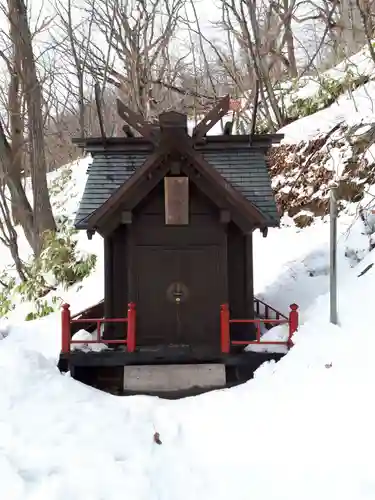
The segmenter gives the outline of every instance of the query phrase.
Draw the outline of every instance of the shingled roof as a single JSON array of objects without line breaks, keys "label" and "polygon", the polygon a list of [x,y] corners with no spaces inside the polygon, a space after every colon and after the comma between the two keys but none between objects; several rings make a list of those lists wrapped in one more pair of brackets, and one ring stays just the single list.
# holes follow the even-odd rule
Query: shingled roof
[{"label": "shingled roof", "polygon": [[148,156],[147,152],[121,153],[106,153],[102,152],[93,154],[93,160],[87,170],[88,177],[81,201],[76,215],[74,224],[77,229],[87,229],[86,219],[98,208],[103,205],[118,188],[131,177],[135,170],[143,164]]},{"label": "shingled roof", "polygon": [[[222,176],[228,182],[258,209],[262,214],[270,227],[279,225],[279,215],[277,210],[266,160],[264,148],[251,147],[248,143],[232,149],[218,150],[199,148],[203,156]],[[149,151],[137,151],[133,152],[109,149],[105,151],[100,148],[91,150],[94,159],[88,169],[88,177],[81,202],[75,218],[75,228],[80,229],[88,229],[87,218],[109,199],[114,192],[130,178],[137,168],[141,166],[150,155]]]}]

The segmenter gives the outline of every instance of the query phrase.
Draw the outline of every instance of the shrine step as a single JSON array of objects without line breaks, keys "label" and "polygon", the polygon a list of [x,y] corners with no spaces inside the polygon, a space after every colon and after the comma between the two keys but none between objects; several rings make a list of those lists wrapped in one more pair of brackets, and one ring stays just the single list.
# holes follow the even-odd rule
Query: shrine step
[{"label": "shrine step", "polygon": [[195,388],[218,388],[226,386],[226,372],[224,364],[182,364],[178,365],[152,365],[124,366],[124,391],[167,392],[185,390]]}]

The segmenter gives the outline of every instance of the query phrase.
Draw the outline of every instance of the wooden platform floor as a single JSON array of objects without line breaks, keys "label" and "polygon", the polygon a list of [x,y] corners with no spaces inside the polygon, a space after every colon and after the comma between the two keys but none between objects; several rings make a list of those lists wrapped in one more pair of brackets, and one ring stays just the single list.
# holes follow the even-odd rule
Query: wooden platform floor
[{"label": "wooden platform floor", "polygon": [[216,352],[211,346],[201,346],[197,347],[183,346],[155,346],[139,348],[131,354],[121,349],[109,349],[98,352],[92,351],[87,352],[76,350],[60,356],[61,361],[66,361],[70,364],[82,366],[120,366],[131,365],[154,364],[203,363],[223,363],[226,365],[244,365],[262,362],[272,359],[279,359],[284,355],[281,353],[261,353],[249,351],[245,352],[241,348],[235,349],[229,354],[224,354],[220,352],[219,347]]}]

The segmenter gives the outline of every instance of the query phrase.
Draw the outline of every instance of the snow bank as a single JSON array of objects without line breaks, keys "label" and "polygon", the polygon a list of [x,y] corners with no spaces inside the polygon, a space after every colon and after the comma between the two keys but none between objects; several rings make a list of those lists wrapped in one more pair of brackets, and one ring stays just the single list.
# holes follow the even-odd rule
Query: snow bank
[{"label": "snow bank", "polygon": [[375,65],[366,46],[362,50],[340,63],[335,67],[322,73],[317,77],[302,77],[294,87],[290,82],[285,82],[283,90],[288,92],[284,99],[286,105],[292,104],[299,99],[316,98],[322,89],[322,79],[342,82],[351,74],[354,79],[358,78],[363,79],[365,83],[352,91],[345,92],[330,106],[309,116],[300,119],[283,128],[278,132],[286,134],[282,144],[296,144],[302,141],[308,141],[314,139],[320,134],[325,134],[337,124],[342,122],[350,126],[373,120],[375,105],[375,86],[374,75]]},{"label": "snow bank", "polygon": [[[375,345],[372,317],[372,290],[375,279],[375,266],[358,278],[359,273],[375,261],[372,251],[354,268],[348,262],[340,268],[339,312],[340,328],[328,325],[328,303],[325,253],[318,250],[327,243],[328,225],[318,223],[307,230],[299,231],[292,227],[270,231],[270,239],[255,238],[255,250],[258,288],[266,300],[275,299],[277,286],[280,305],[306,296],[303,306],[304,324],[295,337],[295,347],[278,363],[266,363],[256,372],[254,380],[235,388],[177,401],[168,401],[142,396],[123,398],[101,393],[59,373],[55,365],[59,348],[59,314],[38,321],[10,326],[8,335],[0,343],[0,475],[2,498],[16,500],[79,500],[117,500],[126,497],[135,500],[226,500],[230,495],[239,500],[254,498],[258,500],[333,500],[367,500],[375,497],[375,482],[371,457],[375,445],[374,410],[371,399],[375,378],[375,367],[372,356]],[[285,269],[292,266],[295,277],[285,281]],[[152,439],[157,430],[163,445],[157,445]],[[360,248],[359,230],[352,233],[355,240]],[[306,268],[317,273],[317,277],[306,274]]]},{"label": "snow bank", "polygon": [[248,345],[245,349],[245,351],[259,352],[282,353],[287,353],[288,349],[287,345],[277,344],[279,342],[287,342],[289,337],[289,329],[288,325],[283,324],[275,326],[269,330],[264,329],[262,333],[261,340],[263,342],[276,342],[276,344],[254,344]]},{"label": "snow bank", "polygon": [[373,121],[375,105],[375,82],[371,81],[350,93],[346,93],[341,96],[330,106],[309,116],[300,119],[279,130],[279,133],[285,134],[282,144],[293,144],[314,139],[320,134],[326,134],[336,125],[343,122],[349,126]]},{"label": "snow bank", "polygon": [[85,352],[91,352],[89,351],[99,352],[103,350],[107,350],[109,348],[104,344],[98,342],[92,343],[90,342],[97,340],[98,338],[96,329],[92,334],[83,329],[81,329],[72,336],[72,340],[75,342],[81,341],[83,342],[72,344],[72,350],[79,350]]}]

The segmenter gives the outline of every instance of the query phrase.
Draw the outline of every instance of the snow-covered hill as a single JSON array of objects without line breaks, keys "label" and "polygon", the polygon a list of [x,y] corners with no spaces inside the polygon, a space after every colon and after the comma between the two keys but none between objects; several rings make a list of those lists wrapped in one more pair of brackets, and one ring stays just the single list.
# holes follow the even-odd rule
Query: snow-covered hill
[{"label": "snow-covered hill", "polygon": [[[374,222],[371,208],[373,187],[368,177],[361,204],[364,208],[365,223],[358,213],[358,203],[346,202],[339,218],[339,328],[328,323],[328,250],[329,228],[326,217],[314,219],[308,227],[301,229],[286,215],[281,228],[270,230],[267,238],[255,234],[254,260],[256,294],[284,312],[292,301],[301,306],[302,325],[295,339],[295,347],[278,363],[268,363],[259,368],[254,379],[241,386],[179,401],[168,401],[142,396],[123,398],[101,393],[60,374],[56,367],[60,344],[60,322],[58,313],[33,322],[23,322],[28,304],[20,304],[7,320],[1,320],[0,361],[0,489],[3,500],[192,500],[227,500],[230,496],[238,500],[373,500],[375,496],[375,477],[372,457],[375,444],[373,393],[375,378],[372,290],[375,282],[375,253],[370,251]],[[98,254],[96,272],[66,293],[60,289],[53,294],[71,303],[74,312],[102,299],[103,291],[102,243],[99,235],[88,241],[84,232],[79,238],[80,248]],[[88,159],[74,165],[71,178],[53,200],[56,211],[73,217],[84,185]],[[298,167],[280,167],[283,186],[295,183]],[[343,156],[347,143],[338,141],[336,155],[338,171],[344,171]],[[318,181],[309,193],[299,187],[301,195],[312,199],[321,186]],[[316,117],[309,119],[319,135],[321,126]],[[162,446],[153,442],[154,431],[160,432]],[[275,155],[287,147],[301,147],[288,144],[278,148]],[[7,254],[1,250],[1,262],[6,264]],[[297,130],[304,119],[289,125]],[[314,164],[325,170],[325,159]],[[354,123],[345,118],[343,126],[351,127]],[[313,175],[312,161],[305,174]],[[308,140],[320,139],[314,132]]]},{"label": "snow-covered hill", "polygon": [[[270,157],[270,167],[273,178],[273,185],[280,208],[291,216],[300,227],[310,224],[316,216],[324,215],[328,212],[329,184],[334,177],[339,183],[338,194],[343,208],[349,203],[360,201],[374,183],[375,159],[375,65],[366,48],[347,61],[313,79],[306,78],[295,87],[291,84],[283,90],[285,107],[299,114],[302,118],[291,123],[278,132],[286,134],[282,144],[277,148],[273,148]],[[315,113],[310,112],[317,109]]]}]

